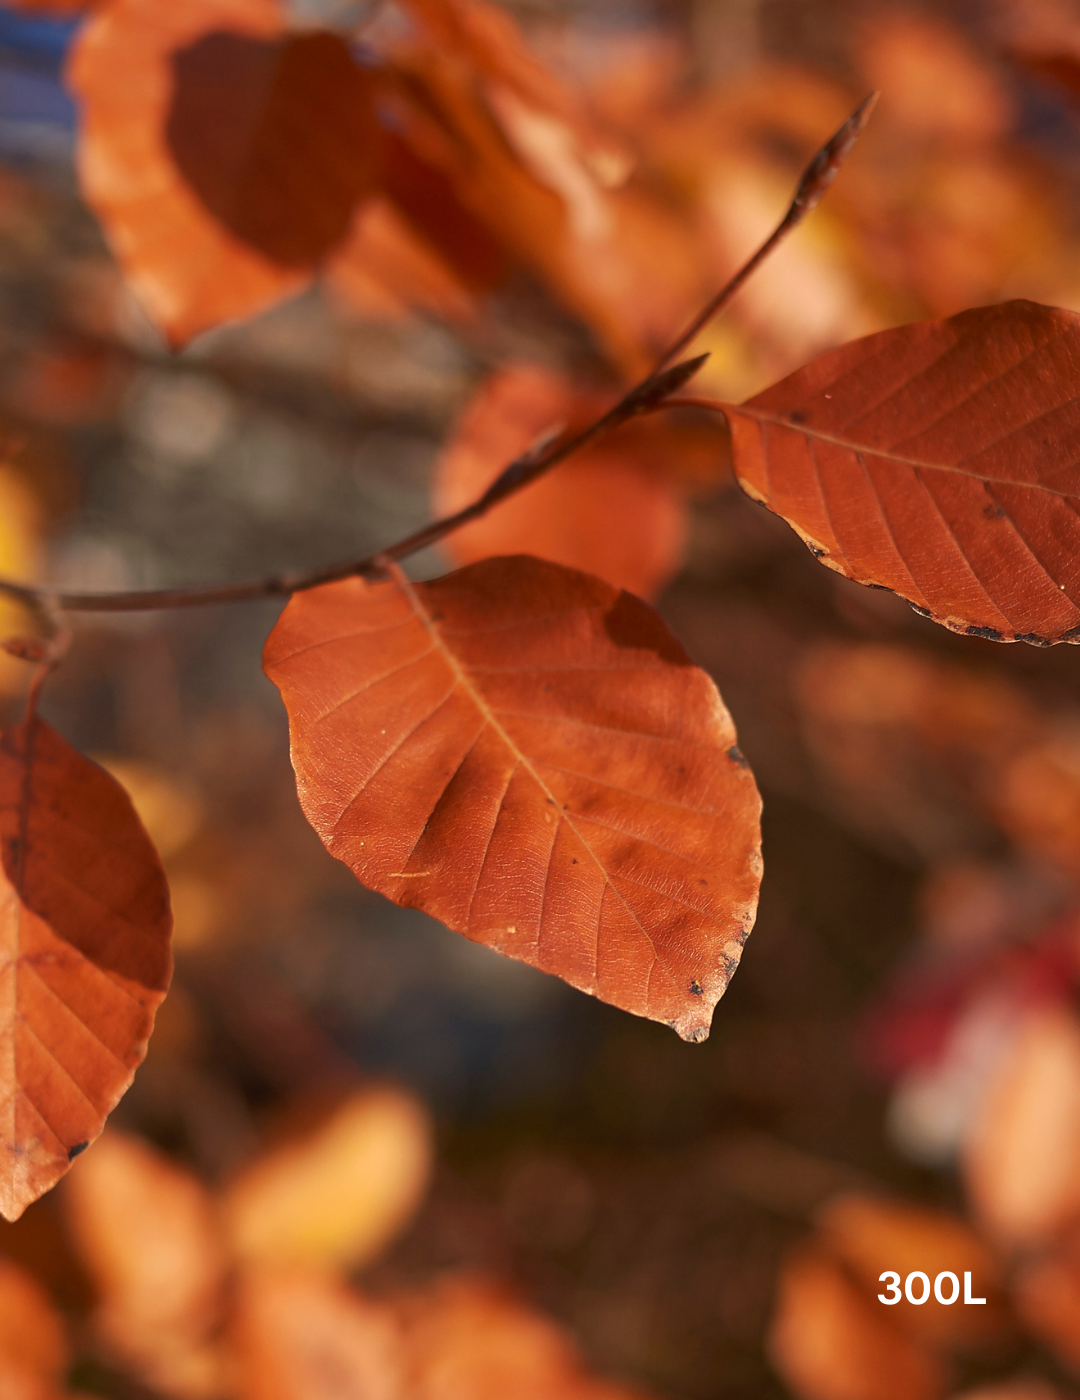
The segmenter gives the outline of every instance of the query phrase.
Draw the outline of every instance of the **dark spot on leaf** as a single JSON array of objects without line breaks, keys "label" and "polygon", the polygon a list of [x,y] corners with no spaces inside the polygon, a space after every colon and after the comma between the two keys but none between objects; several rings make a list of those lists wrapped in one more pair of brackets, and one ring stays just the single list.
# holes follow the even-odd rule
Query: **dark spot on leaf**
[{"label": "dark spot on leaf", "polygon": [[932,619],[932,613],[927,609],[913,603],[910,604],[913,611],[923,618]]},{"label": "dark spot on leaf", "polygon": [[693,663],[681,645],[654,611],[634,595],[622,590],[604,618],[604,629],[608,636],[617,646],[652,651],[661,661],[680,666],[689,666]]},{"label": "dark spot on leaf", "polygon": [[[1034,633],[1025,633],[1023,634],[1016,634],[1015,641],[1022,642],[1034,646],[1044,648],[1053,645],[1053,641]],[[1066,634],[1063,635],[1063,640],[1072,640],[1072,634]],[[1080,635],[1080,629],[1074,629],[1075,635]]]},{"label": "dark spot on leaf", "polygon": [[800,425],[804,424],[809,420],[810,414],[807,410],[793,410],[789,415],[789,421],[795,425]]},{"label": "dark spot on leaf", "polygon": [[702,995],[702,986],[695,980],[691,980],[689,989],[692,994],[698,996]]},{"label": "dark spot on leaf", "polygon": [[986,626],[971,625],[964,629],[964,635],[977,637],[982,639],[1000,642],[1003,638],[1003,634],[997,629]]},{"label": "dark spot on leaf", "polygon": [[997,502],[991,501],[983,508],[982,514],[986,519],[1002,519],[1005,515],[1005,511]]},{"label": "dark spot on leaf", "polygon": [[813,545],[809,545],[808,547],[815,558],[820,559],[827,556],[827,551],[820,547]]},{"label": "dark spot on leaf", "polygon": [[573,864],[577,864],[578,863],[577,858],[572,858],[572,862]]},{"label": "dark spot on leaf", "polygon": [[707,885],[708,881],[703,877],[699,879],[699,884],[703,885]]},{"label": "dark spot on leaf", "polygon": [[73,1145],[68,1151],[67,1157],[69,1162],[73,1160],[88,1148],[89,1144],[87,1140]]},{"label": "dark spot on leaf", "polygon": [[742,768],[749,768],[748,760],[737,745],[732,745],[726,751],[726,755],[733,763]]}]

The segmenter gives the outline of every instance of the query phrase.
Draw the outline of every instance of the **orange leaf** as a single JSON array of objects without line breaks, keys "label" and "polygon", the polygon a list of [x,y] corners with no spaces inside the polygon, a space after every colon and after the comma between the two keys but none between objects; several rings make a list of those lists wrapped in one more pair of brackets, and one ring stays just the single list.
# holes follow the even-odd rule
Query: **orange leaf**
[{"label": "orange leaf", "polygon": [[402,1381],[404,1363],[397,1320],[390,1308],[369,1302],[337,1281],[322,1275],[263,1270],[250,1271],[241,1280],[234,1334],[239,1359],[238,1392],[241,1400],[397,1400],[407,1400]]},{"label": "orange leaf", "polygon": [[46,724],[37,722],[0,733],[0,980],[0,1103],[0,1213],[12,1220],[65,1173],[71,1160],[97,1135],[143,1060],[157,1007],[163,998],[171,975],[169,900],[161,864],[123,789],[103,771],[80,755]]},{"label": "orange leaf", "polygon": [[85,195],[104,223],[114,251],[148,311],[175,346],[222,321],[251,314],[304,286],[312,269],[347,233],[355,204],[372,187],[375,131],[366,78],[341,40],[321,33],[282,38],[283,19],[277,0],[185,0],[184,5],[164,6],[154,0],[116,0],[88,21],[76,41],[68,73],[81,105],[80,174]]},{"label": "orange leaf", "polygon": [[347,580],[294,596],[266,645],[265,666],[289,710],[293,760],[304,812],[330,851],[371,887],[403,905],[425,910],[460,932],[551,973],[621,1008],[666,1022],[688,1040],[705,1039],[713,1007],[730,979],[753,919],[760,873],[757,790],[735,743],[734,726],[715,689],[647,605],[596,578],[521,556],[485,561],[428,584],[411,584],[397,568],[386,581]]},{"label": "orange leaf", "polygon": [[553,1321],[508,1296],[496,1286],[477,1279],[449,1279],[428,1294],[401,1307],[409,1369],[408,1400],[631,1400],[642,1395],[586,1373],[570,1338]]},{"label": "orange leaf", "polygon": [[774,1365],[800,1400],[934,1400],[945,1391],[943,1371],[935,1356],[897,1328],[876,1298],[867,1298],[825,1252],[806,1247],[789,1256],[782,1270],[776,1314],[770,1327],[769,1348]]},{"label": "orange leaf", "polygon": [[7,1400],[52,1400],[59,1395],[63,1377],[68,1365],[68,1344],[63,1322],[48,1296],[32,1276],[10,1262],[0,1259],[0,1391]]},{"label": "orange leaf", "polygon": [[399,1090],[384,1087],[351,1094],[317,1130],[262,1155],[233,1182],[224,1199],[224,1220],[236,1254],[247,1262],[315,1267],[357,1268],[372,1261],[409,1220],[427,1188],[431,1167],[431,1126],[421,1104]]},{"label": "orange leaf", "polygon": [[[575,455],[532,486],[448,537],[444,548],[456,563],[464,564],[495,555],[528,552],[567,566],[588,570],[637,595],[651,598],[670,580],[679,565],[686,529],[684,501],[656,471],[650,472],[635,460],[631,446],[634,425],[624,431]],[[489,378],[466,408],[449,447],[442,455],[434,483],[434,508],[437,515],[454,513],[478,497],[516,456],[526,450],[545,430],[597,415],[596,395],[585,396],[562,377],[536,366],[514,365]],[[663,459],[663,442],[656,441],[653,456]]]},{"label": "orange leaf", "polygon": [[880,1274],[888,1269],[897,1272],[903,1281],[914,1270],[925,1272],[932,1284],[940,1272],[952,1272],[962,1287],[964,1272],[972,1273],[972,1295],[989,1299],[986,1306],[970,1307],[942,1304],[933,1294],[920,1306],[905,1298],[891,1309],[891,1320],[902,1330],[928,1342],[962,1347],[998,1339],[1011,1330],[1002,1305],[999,1271],[988,1249],[963,1220],[945,1213],[868,1195],[846,1194],[828,1203],[819,1222],[824,1243],[845,1263],[872,1299],[882,1288]]},{"label": "orange leaf", "polygon": [[995,640],[1044,644],[1080,638],[1080,465],[1076,456],[1080,419],[1075,368],[1080,351],[1080,315],[1026,302],[1013,302],[883,332],[830,351],[747,403],[730,408],[737,476],[746,491],[792,524],[822,563],[859,582],[888,587],[946,628]]},{"label": "orange leaf", "polygon": [[178,1397],[207,1397],[220,1395],[219,1361],[211,1342],[224,1314],[227,1264],[219,1226],[209,1194],[193,1175],[139,1139],[109,1130],[93,1145],[64,1185],[64,1202],[69,1229],[100,1297],[95,1324],[109,1351],[150,1384]]},{"label": "orange leaf", "polygon": [[986,1093],[964,1153],[965,1176],[975,1209],[990,1230],[1006,1241],[1028,1245],[1053,1240],[1065,1226],[1080,1219],[1080,1024],[1069,1012],[1053,1008],[1033,1013],[1021,1029]]}]

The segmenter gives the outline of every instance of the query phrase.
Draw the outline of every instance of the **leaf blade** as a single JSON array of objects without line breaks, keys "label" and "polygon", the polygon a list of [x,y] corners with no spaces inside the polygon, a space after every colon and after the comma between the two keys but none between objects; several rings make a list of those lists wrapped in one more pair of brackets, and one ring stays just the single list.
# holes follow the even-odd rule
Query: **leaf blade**
[{"label": "leaf blade", "polygon": [[1080,360],[1080,318],[1071,312],[1014,301],[879,333],[825,354],[744,405],[724,407],[731,423],[737,475],[744,490],[789,521],[821,561],[849,578],[889,588],[949,629],[998,640],[1046,645],[1080,636],[1080,400],[1073,389]]},{"label": "leaf blade", "polygon": [[96,1136],[144,1057],[156,1009],[165,994],[171,973],[169,897],[158,858],[119,783],[78,754],[45,723],[37,721],[0,733],[0,1100],[0,1213],[12,1220],[65,1173],[72,1158]]},{"label": "leaf blade", "polygon": [[287,703],[300,802],[324,844],[366,884],[405,906],[422,908],[453,928],[628,1010],[670,1023],[686,1038],[703,1039],[753,919],[760,870],[757,791],[748,770],[732,755],[735,731],[711,680],[695,668],[651,609],[598,579],[526,556],[484,561],[429,584],[411,584],[397,570],[387,582],[350,580],[294,597],[267,644],[265,666]]}]

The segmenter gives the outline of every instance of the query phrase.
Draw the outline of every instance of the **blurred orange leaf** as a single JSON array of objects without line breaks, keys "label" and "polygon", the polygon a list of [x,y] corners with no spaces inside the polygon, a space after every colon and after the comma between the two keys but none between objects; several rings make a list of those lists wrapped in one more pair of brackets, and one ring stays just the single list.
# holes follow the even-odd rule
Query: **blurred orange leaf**
[{"label": "blurred orange leaf", "polygon": [[305,285],[313,266],[347,231],[354,202],[370,186],[372,121],[363,77],[340,40],[318,35],[282,40],[283,16],[277,0],[194,0],[167,8],[152,0],[115,0],[88,20],[76,39],[67,75],[81,103],[79,166],[84,193],[104,224],[114,252],[150,315],[174,345],[225,320],[251,314]]},{"label": "blurred orange leaf", "polygon": [[1023,1024],[990,1085],[965,1146],[963,1161],[965,1177],[975,1210],[990,1231],[1007,1242],[1028,1245],[1053,1239],[1064,1226],[1080,1217],[1080,1023],[1064,1009],[1051,1008],[1033,1013]]},{"label": "blurred orange leaf", "polygon": [[945,1392],[945,1375],[941,1364],[926,1347],[897,1328],[873,1295],[866,1296],[826,1252],[804,1247],[787,1258],[781,1274],[776,1308],[769,1335],[769,1351],[775,1367],[800,1400],[934,1400]]},{"label": "blurred orange leaf", "polygon": [[0,872],[0,961],[3,1134],[0,1150],[0,1213],[12,1220],[66,1172],[72,1159],[97,1135],[143,1059],[156,1010],[164,996],[171,973],[169,901],[161,864],[125,793],[111,777],[77,753],[50,726],[36,721],[0,733],[0,832],[3,866]]},{"label": "blurred orange leaf", "polygon": [[[662,476],[667,460],[662,436],[652,442],[657,468],[651,471],[636,458],[633,425],[580,452],[522,492],[448,537],[444,547],[455,563],[464,564],[495,555],[527,552],[563,565],[588,570],[637,595],[651,599],[678,569],[686,530],[686,509],[680,494]],[[531,446],[546,429],[581,426],[605,407],[596,395],[585,395],[563,377],[534,365],[507,366],[486,381],[468,405],[439,464],[432,492],[435,515],[452,514],[479,497],[511,460]],[[679,450],[673,440],[668,452],[675,458]]]},{"label": "blurred orange leaf", "polygon": [[1073,363],[1080,346],[1080,316],[1027,302],[1011,302],[880,333],[826,353],[776,386],[730,410],[737,475],[745,490],[791,523],[822,563],[853,579],[892,589],[940,624],[971,635],[1044,644],[1080,637],[1080,478],[1073,454],[1080,418]]},{"label": "blurred orange leaf", "polygon": [[195,1400],[220,1393],[219,1360],[210,1341],[224,1314],[224,1291],[228,1265],[213,1204],[199,1180],[142,1141],[110,1130],[95,1143],[66,1182],[64,1197],[69,1226],[77,1248],[99,1294],[97,1327],[110,1352],[155,1387]]},{"label": "blurred orange leaf", "polygon": [[58,1400],[68,1363],[69,1346],[63,1322],[48,1296],[32,1276],[12,1263],[0,1259],[0,1389],[6,1400]]},{"label": "blurred orange leaf", "polygon": [[381,1088],[352,1094],[316,1131],[261,1156],[231,1185],[223,1201],[224,1221],[236,1253],[244,1260],[273,1264],[358,1268],[371,1261],[408,1221],[426,1190],[431,1166],[431,1125],[419,1102],[397,1089]]},{"label": "blurred orange leaf", "polygon": [[932,1293],[923,1305],[912,1304],[906,1297],[890,1309],[892,1322],[902,1329],[931,1343],[962,1347],[1007,1336],[1011,1330],[1002,1299],[999,1270],[987,1247],[961,1218],[902,1202],[848,1194],[829,1203],[818,1222],[823,1242],[853,1271],[869,1297],[881,1292],[880,1274],[888,1269],[897,1272],[903,1281],[911,1271],[922,1271],[932,1283],[940,1272],[952,1272],[962,1289],[965,1271],[972,1275],[972,1295],[988,1299],[985,1307],[970,1307],[941,1304]]},{"label": "blurred orange leaf", "polygon": [[304,812],[329,849],[374,890],[627,1010],[666,1022],[689,1040],[707,1036],[712,1009],[732,974],[754,915],[760,871],[757,790],[735,743],[734,729],[715,688],[646,605],[600,580],[535,559],[514,557],[482,562],[431,583],[413,584],[398,570],[381,582],[352,579],[293,596],[266,646],[265,666],[289,710],[293,761]]}]

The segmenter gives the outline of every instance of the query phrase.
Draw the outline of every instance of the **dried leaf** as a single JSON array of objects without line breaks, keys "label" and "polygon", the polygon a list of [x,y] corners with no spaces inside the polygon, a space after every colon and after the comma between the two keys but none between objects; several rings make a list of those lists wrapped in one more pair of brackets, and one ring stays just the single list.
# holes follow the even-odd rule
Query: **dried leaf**
[{"label": "dried leaf", "polygon": [[953,630],[995,640],[1045,644],[1080,637],[1080,576],[1080,471],[1073,456],[1080,420],[1075,364],[1080,348],[1080,316],[1026,302],[1011,302],[880,333],[831,351],[745,404],[730,408],[737,476],[746,491],[792,524],[822,563],[853,579],[894,590],[927,615]]},{"label": "dried leaf", "polygon": [[324,1275],[255,1270],[242,1277],[233,1332],[238,1355],[238,1393],[241,1400],[407,1400],[401,1379],[404,1365],[397,1321],[391,1309],[372,1303]]},{"label": "dried leaf", "polygon": [[[465,564],[495,555],[528,552],[560,564],[588,570],[639,596],[651,598],[668,583],[679,565],[686,531],[686,510],[680,495],[656,472],[638,462],[632,446],[633,426],[578,453],[529,488],[448,537],[444,548],[456,563]],[[545,430],[579,425],[608,406],[595,395],[586,396],[559,375],[536,366],[514,364],[488,379],[467,407],[438,466],[433,489],[433,504],[436,515],[452,514],[480,496],[510,461],[530,447]],[[653,441],[655,457],[664,461],[663,442]]]},{"label": "dried leaf", "polygon": [[[283,18],[276,0],[186,0],[183,5],[163,6],[155,0],[116,0],[90,18],[76,38],[67,74],[80,103],[79,171],[84,195],[102,221],[115,254],[148,313],[175,346],[223,321],[251,314],[301,288],[309,277],[309,268],[278,262],[232,232],[207,206],[179,170],[169,146],[167,131],[179,84],[173,56],[211,34],[224,32],[240,42],[270,44],[280,41]],[[226,152],[250,133],[234,125],[223,147]],[[286,162],[294,157],[291,147],[279,153]]]},{"label": "dried leaf", "polygon": [[236,1253],[244,1260],[270,1264],[359,1268],[372,1260],[409,1220],[426,1190],[431,1166],[431,1125],[419,1102],[398,1090],[385,1088],[354,1094],[315,1133],[263,1155],[234,1182],[223,1201],[226,1226]]},{"label": "dried leaf", "polygon": [[830,1202],[819,1221],[823,1242],[850,1268],[870,1298],[882,1290],[879,1274],[888,1269],[898,1273],[902,1281],[914,1270],[925,1272],[932,1286],[939,1272],[952,1271],[962,1289],[965,1271],[971,1274],[973,1296],[987,1298],[986,1306],[970,1307],[941,1304],[932,1293],[924,1304],[914,1305],[905,1298],[891,1309],[891,1321],[910,1334],[934,1343],[960,1347],[1008,1336],[1009,1326],[1001,1295],[999,1271],[988,1249],[963,1220],[945,1213],[869,1196],[847,1195]]},{"label": "dried leaf", "polygon": [[3,1137],[0,1147],[0,1213],[13,1220],[67,1171],[70,1162],[98,1133],[144,1057],[156,1009],[165,995],[171,972],[169,902],[160,862],[125,793],[112,778],[80,755],[45,723],[34,722],[0,733],[0,959]]},{"label": "dried leaf", "polygon": [[800,1400],[933,1400],[945,1391],[943,1369],[932,1353],[895,1326],[883,1305],[860,1291],[834,1259],[818,1249],[804,1248],[789,1256],[781,1274],[777,1304],[768,1342],[772,1362]]},{"label": "dried leaf", "polygon": [[108,1349],[152,1386],[182,1397],[209,1397],[220,1393],[220,1361],[210,1341],[222,1318],[228,1265],[213,1204],[199,1180],[142,1141],[110,1130],[90,1149],[65,1184],[64,1199],[71,1234],[101,1297],[95,1324]]},{"label": "dried leaf", "polygon": [[373,889],[627,1010],[669,1023],[686,1039],[703,1040],[752,922],[760,873],[757,792],[716,689],[647,606],[595,578],[528,557],[484,561],[429,584],[412,584],[397,570],[385,581],[348,580],[294,596],[268,641],[264,662],[290,713],[293,761],[303,810],[329,849]]},{"label": "dried leaf", "polygon": [[7,1400],[54,1400],[59,1394],[68,1363],[68,1341],[63,1323],[49,1297],[33,1277],[15,1264],[0,1259],[0,1391]]},{"label": "dried leaf", "polygon": [[1032,1014],[1017,1034],[987,1092],[964,1150],[963,1164],[968,1188],[978,1215],[995,1235],[1011,1243],[1030,1244],[1053,1239],[1065,1224],[1080,1218],[1080,1024],[1064,1010],[1049,1009]]}]

